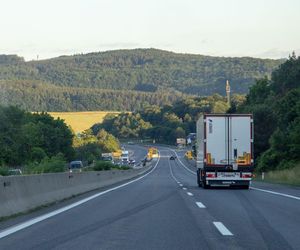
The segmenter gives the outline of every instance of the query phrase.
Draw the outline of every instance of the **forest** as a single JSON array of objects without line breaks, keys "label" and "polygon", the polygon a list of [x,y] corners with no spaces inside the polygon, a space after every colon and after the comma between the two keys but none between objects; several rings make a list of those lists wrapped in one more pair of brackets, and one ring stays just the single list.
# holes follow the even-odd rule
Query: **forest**
[{"label": "forest", "polygon": [[11,168],[17,168],[22,169],[23,173],[28,174],[33,174],[53,172],[63,172],[67,170],[69,161],[76,159],[81,160],[86,164],[90,164],[95,160],[99,160],[102,152],[109,152],[119,149],[119,141],[112,135],[102,129],[95,136],[87,130],[80,136],[75,136],[73,131],[69,128],[63,120],[59,119],[55,119],[48,114],[43,112],[39,113],[30,113],[13,106],[5,107],[0,106],[0,175],[8,175]]},{"label": "forest", "polygon": [[196,131],[195,124],[201,113],[252,113],[254,117],[254,145],[257,171],[283,170],[281,169],[291,168],[300,163],[300,58],[293,53],[286,62],[279,66],[279,68],[273,71],[270,79],[265,77],[257,79],[247,95],[233,95],[230,107],[227,103],[225,98],[217,94],[205,97],[191,97],[180,100],[171,105],[166,105],[162,107],[156,106],[150,106],[132,113],[123,113],[118,116],[107,116],[102,124],[95,124],[92,128],[95,135],[100,129],[105,129],[119,138],[149,138],[158,142],[166,143],[174,145],[177,137],[185,137],[190,133]]},{"label": "forest", "polygon": [[[227,104],[225,97],[216,93],[212,95],[199,97],[189,95],[170,88],[169,92],[163,93],[162,86],[156,86],[149,82],[145,85],[137,84],[135,90],[109,89],[87,88],[75,85],[71,87],[67,81],[61,84],[51,79],[47,79],[47,83],[38,78],[39,74],[33,70],[31,75],[33,80],[23,80],[30,74],[27,70],[12,77],[12,68],[32,67],[41,63],[52,62],[54,67],[56,60],[63,60],[66,68],[70,60],[76,64],[81,57],[84,66],[86,57],[107,58],[103,65],[119,68],[125,63],[120,59],[118,63],[113,63],[117,55],[127,55],[128,51],[120,51],[59,58],[41,62],[32,62],[26,63],[18,57],[0,56],[1,74],[0,89],[1,103],[6,105],[0,109],[0,116],[2,121],[0,131],[0,165],[19,165],[22,161],[29,162],[54,157],[60,154],[67,160],[79,153],[82,157],[91,161],[99,152],[103,152],[118,148],[118,141],[116,137],[121,139],[136,138],[148,138],[164,143],[174,144],[177,137],[183,137],[195,131],[195,123],[201,113],[253,113],[255,125],[255,152],[257,169],[261,171],[289,168],[300,162],[300,58],[293,54],[282,65],[273,65],[280,61],[268,61],[272,66],[273,71],[267,76],[265,70],[251,87],[247,95],[237,94],[232,95],[231,106]],[[115,116],[108,115],[102,124],[96,124],[89,130],[85,131],[80,138],[74,138],[68,127],[60,120],[54,120],[44,113],[33,114],[14,107],[8,107],[12,102],[26,110],[82,110],[95,109],[100,106],[112,110],[133,111]],[[194,57],[189,55],[181,55],[158,51],[137,50],[141,54],[148,52],[165,54],[166,58],[171,57]],[[132,67],[145,68],[148,62],[145,55],[144,60],[127,63]],[[8,70],[6,80],[4,76],[4,69]],[[111,53],[116,53],[114,57],[110,57]],[[66,140],[60,140],[62,135]]]},{"label": "forest", "polygon": [[45,113],[33,113],[26,112],[16,107],[10,106],[8,107],[0,107],[0,117],[1,121],[0,126],[0,166],[19,166],[25,163],[39,161],[46,157],[54,157],[59,155],[68,160],[74,156],[74,151],[72,147],[73,134],[63,120],[58,119],[54,119],[49,115]]},{"label": "forest", "polygon": [[[150,139],[160,143],[166,143],[174,145],[177,137],[185,137],[190,133],[195,133],[196,129],[196,121],[202,113],[226,113],[229,108],[226,98],[218,94],[206,97],[189,97],[178,101],[171,105],[166,105],[162,107],[152,105],[131,113],[122,113],[118,116],[112,115],[107,115],[101,124],[95,124],[92,128],[94,134],[97,134],[99,130],[104,129],[120,139],[137,138]],[[234,94],[232,98],[233,105],[238,108],[244,100],[246,96]]]},{"label": "forest", "polygon": [[41,83],[37,81],[23,81],[19,80],[13,81],[0,80],[0,105],[4,106],[15,105],[25,110],[30,111],[67,112],[68,111],[93,111],[97,110],[114,111],[133,111],[148,105],[156,105],[161,106],[174,103],[177,100],[185,98],[187,95],[177,91],[172,90],[168,91],[147,92],[123,90],[95,89],[72,87],[64,87],[56,86],[51,84]]},{"label": "forest", "polygon": [[300,162],[300,58],[293,53],[286,62],[281,65],[277,70],[273,71],[271,79],[264,78],[257,80],[256,84],[250,88],[250,92],[246,97],[246,101],[237,108],[237,112],[244,113],[253,113],[255,126],[255,155],[257,158],[257,170],[262,171],[267,171],[277,169],[291,168]]},{"label": "forest", "polygon": [[22,58],[15,55],[0,55],[0,86],[1,92],[0,105],[17,104],[27,110],[60,111],[107,110],[126,111],[133,111],[149,105],[147,104],[162,106],[173,103],[179,99],[183,99],[186,95],[207,96],[217,93],[223,95],[225,82],[229,80],[235,93],[245,94],[254,83],[256,78],[270,77],[272,71],[278,67],[285,60],[276,60],[245,57],[241,58],[227,57],[216,57],[188,54],[182,54],[154,49],[136,49],[132,50],[121,50],[66,56],[45,60],[25,62]]}]

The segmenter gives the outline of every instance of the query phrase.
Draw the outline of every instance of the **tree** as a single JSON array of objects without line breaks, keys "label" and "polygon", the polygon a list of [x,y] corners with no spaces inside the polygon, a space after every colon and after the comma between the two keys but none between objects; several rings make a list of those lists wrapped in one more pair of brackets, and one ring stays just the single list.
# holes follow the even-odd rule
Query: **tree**
[{"label": "tree", "polygon": [[255,133],[254,134],[255,154],[257,158],[258,169],[262,171],[286,168],[294,166],[300,159],[299,155],[300,153],[300,91],[300,59],[293,54],[288,60],[272,73],[272,78],[269,80],[265,78],[258,80],[255,85],[251,87],[250,91],[246,98],[246,102],[238,107],[238,112],[245,112],[254,114]]},{"label": "tree", "polygon": [[113,152],[118,150],[119,148],[120,150],[119,142],[114,136],[108,133],[103,129],[102,129],[97,133],[97,137],[96,135],[98,141],[97,142],[103,149],[104,152]]},{"label": "tree", "polygon": [[72,139],[73,135],[67,126],[63,121],[58,119],[56,120],[47,114],[46,113],[34,114],[23,111],[16,107],[0,107],[0,116],[1,120],[0,127],[0,163],[10,166],[15,166],[22,165],[29,161],[39,161],[46,156],[51,157],[61,153],[68,159],[72,158],[74,152],[72,146]]}]

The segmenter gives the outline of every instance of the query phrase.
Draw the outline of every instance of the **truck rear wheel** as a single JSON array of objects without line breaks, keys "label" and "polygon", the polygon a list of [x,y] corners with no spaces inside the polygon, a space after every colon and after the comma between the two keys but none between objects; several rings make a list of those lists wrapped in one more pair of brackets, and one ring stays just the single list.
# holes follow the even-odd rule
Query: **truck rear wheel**
[{"label": "truck rear wheel", "polygon": [[209,187],[210,186],[206,184],[206,180],[203,178],[201,182],[202,186],[204,189],[208,189]]},{"label": "truck rear wheel", "polygon": [[197,181],[198,187],[201,187],[200,172],[200,171],[201,170],[197,169]]}]

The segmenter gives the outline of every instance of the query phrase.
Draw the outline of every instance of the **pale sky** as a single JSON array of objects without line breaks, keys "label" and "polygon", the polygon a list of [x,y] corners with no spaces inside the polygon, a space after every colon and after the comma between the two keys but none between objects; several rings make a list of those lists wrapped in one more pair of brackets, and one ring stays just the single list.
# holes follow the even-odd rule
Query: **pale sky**
[{"label": "pale sky", "polygon": [[36,59],[38,54],[40,59],[42,59],[65,55],[120,49],[145,48],[157,48],[177,52],[221,56],[250,56],[266,58],[278,58],[287,57],[293,50],[300,54],[300,0],[0,0],[0,54],[17,54],[28,60]]}]

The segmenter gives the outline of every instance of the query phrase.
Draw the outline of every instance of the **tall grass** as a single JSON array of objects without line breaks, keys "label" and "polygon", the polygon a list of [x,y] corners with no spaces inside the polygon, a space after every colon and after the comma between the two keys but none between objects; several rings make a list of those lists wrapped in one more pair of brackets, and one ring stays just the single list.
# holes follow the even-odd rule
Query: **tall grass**
[{"label": "tall grass", "polygon": [[275,183],[285,184],[294,185],[300,186],[300,164],[299,164],[294,167],[289,169],[280,170],[272,171],[265,173],[265,181]]}]

